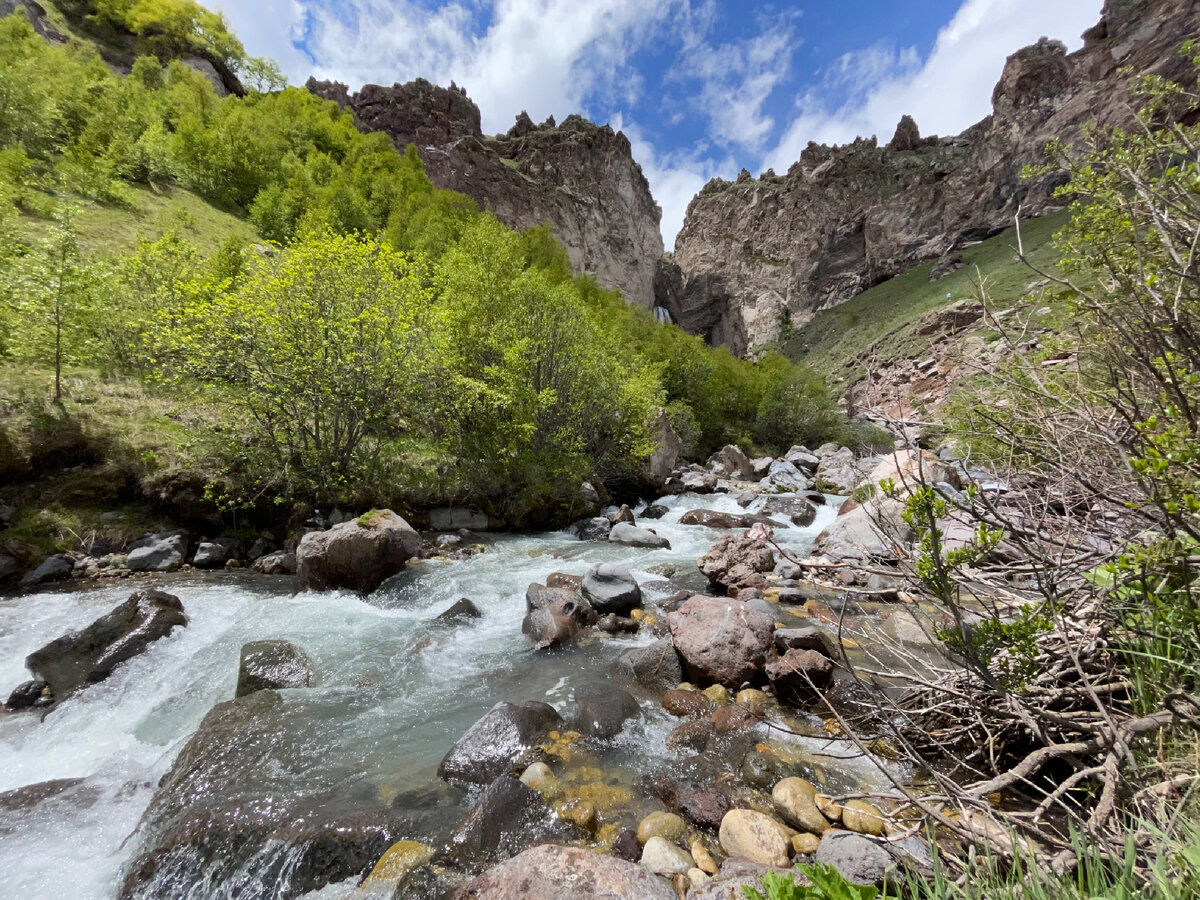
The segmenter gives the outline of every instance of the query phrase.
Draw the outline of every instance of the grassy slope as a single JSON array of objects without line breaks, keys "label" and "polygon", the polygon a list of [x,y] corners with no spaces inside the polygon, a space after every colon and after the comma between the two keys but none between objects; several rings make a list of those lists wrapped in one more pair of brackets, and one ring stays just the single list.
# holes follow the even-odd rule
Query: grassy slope
[{"label": "grassy slope", "polygon": [[[1016,230],[1011,228],[998,235],[960,251],[967,265],[937,282],[928,281],[932,263],[924,264],[881,284],[836,307],[818,313],[809,323],[798,329],[782,349],[791,360],[806,363],[836,383],[852,382],[863,374],[862,357],[870,351],[882,361],[919,352],[919,346],[929,341],[912,335],[917,322],[928,313],[965,298],[978,298],[981,275],[991,301],[1001,307],[1018,300],[1041,277],[1016,259]],[[1040,268],[1052,267],[1058,257],[1049,239],[1068,219],[1064,212],[1022,223],[1021,233],[1026,255]]]},{"label": "grassy slope", "polygon": [[[97,260],[135,250],[141,237],[154,241],[170,229],[177,229],[184,238],[196,244],[204,255],[214,254],[229,237],[234,236],[245,242],[256,240],[258,235],[246,220],[217,208],[185,189],[176,187],[150,188],[143,186],[128,186],[128,201],[123,204],[104,204],[89,200],[79,200],[73,219],[81,249],[87,258]],[[21,223],[27,239],[36,239],[47,229],[48,221],[31,216],[22,216]]]}]

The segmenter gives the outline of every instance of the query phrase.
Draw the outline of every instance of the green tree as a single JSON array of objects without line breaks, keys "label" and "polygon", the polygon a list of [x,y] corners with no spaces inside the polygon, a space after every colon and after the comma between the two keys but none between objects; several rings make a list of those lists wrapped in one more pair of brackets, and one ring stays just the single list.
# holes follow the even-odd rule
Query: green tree
[{"label": "green tree", "polygon": [[277,476],[294,489],[329,494],[370,475],[382,439],[405,429],[412,415],[419,414],[429,302],[422,263],[374,241],[325,233],[300,238],[286,252],[255,260],[240,284],[188,309],[186,327],[178,330],[178,350],[187,372],[213,384],[233,385],[235,402],[245,410],[274,455]]},{"label": "green tree", "polygon": [[52,365],[54,370],[54,401],[62,399],[62,375],[64,366],[85,360],[92,348],[92,273],[82,262],[70,215],[67,211],[57,216],[48,236],[38,243],[14,268],[11,291],[13,311],[12,324],[15,339],[10,350],[16,358]]}]

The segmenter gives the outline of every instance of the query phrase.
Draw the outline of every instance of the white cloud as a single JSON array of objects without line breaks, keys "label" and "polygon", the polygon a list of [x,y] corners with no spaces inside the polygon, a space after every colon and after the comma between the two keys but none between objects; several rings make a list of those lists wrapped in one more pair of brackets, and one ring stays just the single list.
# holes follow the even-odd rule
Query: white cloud
[{"label": "white cloud", "polygon": [[[1079,46],[1078,34],[1097,21],[1101,0],[966,0],[952,21],[940,31],[930,56],[921,64],[912,49],[897,51],[879,45],[846,55],[825,74],[827,90],[811,90],[796,99],[799,111],[776,146],[766,154],[762,166],[785,172],[811,139],[820,143],[846,143],[858,136],[877,135],[881,141],[889,140],[902,113],[912,114],[923,134],[957,134],[990,112],[990,96],[1008,54],[1045,36],[1061,39],[1072,49]],[[846,98],[837,108],[830,108],[823,98],[829,94]]]},{"label": "white cloud", "polygon": [[[700,39],[695,31],[689,35],[676,65],[667,76],[669,81],[684,83],[699,81],[699,90],[690,97],[692,107],[709,121],[710,137],[723,145],[758,151],[774,129],[774,119],[764,111],[764,105],[772,93],[788,76],[791,57],[798,45],[792,27],[777,20],[763,24],[759,34],[745,40],[713,44]],[[701,21],[704,27],[711,29],[714,23],[710,17]]]}]

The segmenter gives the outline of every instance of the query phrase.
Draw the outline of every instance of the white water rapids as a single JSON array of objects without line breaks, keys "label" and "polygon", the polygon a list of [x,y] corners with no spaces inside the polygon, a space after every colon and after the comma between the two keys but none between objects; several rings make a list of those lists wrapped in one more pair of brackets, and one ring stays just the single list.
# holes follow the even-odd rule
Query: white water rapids
[{"label": "white water rapids", "polygon": [[[321,752],[346,755],[344,762],[402,790],[436,782],[436,765],[458,737],[497,701],[542,699],[562,709],[575,685],[602,677],[608,662],[633,643],[649,643],[650,637],[597,639],[572,654],[534,654],[521,633],[525,588],[555,571],[581,575],[596,562],[618,562],[631,569],[651,601],[675,591],[676,585],[650,569],[672,563],[698,587],[695,561],[724,532],[677,524],[682,512],[700,507],[740,513],[731,495],[687,496],[666,500],[672,511],[663,519],[644,522],[671,541],[671,550],[645,550],[575,540],[564,534],[497,536],[489,552],[464,561],[418,563],[395,584],[366,599],[342,592],[293,594],[291,580],[247,575],[186,573],[153,582],[182,598],[190,622],[117,670],[106,682],[86,688],[57,706],[41,721],[36,713],[0,716],[0,792],[54,779],[81,778],[85,781],[33,806],[0,811],[0,897],[4,900],[107,900],[117,894],[123,867],[136,849],[133,834],[158,782],[208,710],[234,695],[240,647],[250,640],[288,638],[308,652],[317,677],[312,691],[330,698]],[[0,600],[0,697],[29,678],[22,661],[27,654],[67,631],[84,627],[147,582],[124,581]],[[676,723],[646,703],[644,717],[617,740],[662,757],[663,738]],[[430,620],[461,597],[471,598],[485,614],[479,621],[431,629]],[[778,527],[779,542],[802,551],[835,514],[827,505],[809,528]]]}]

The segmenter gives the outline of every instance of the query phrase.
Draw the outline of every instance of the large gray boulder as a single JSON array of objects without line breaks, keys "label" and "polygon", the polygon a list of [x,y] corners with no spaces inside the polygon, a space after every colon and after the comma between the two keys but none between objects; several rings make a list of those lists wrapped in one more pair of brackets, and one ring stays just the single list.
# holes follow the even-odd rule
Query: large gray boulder
[{"label": "large gray boulder", "polygon": [[288,640],[262,640],[245,644],[241,650],[236,697],[241,697],[259,690],[311,687],[313,680],[312,664],[305,652]]},{"label": "large gray boulder", "polygon": [[745,453],[737,446],[731,444],[724,447],[709,458],[707,468],[716,475],[742,479],[750,477],[753,470],[752,463]]},{"label": "large gray boulder", "polygon": [[531,584],[526,593],[527,612],[522,623],[522,632],[531,638],[538,649],[546,649],[563,645],[591,629],[598,622],[598,615],[588,602],[571,590]]},{"label": "large gray boulder", "polygon": [[804,497],[770,497],[765,502],[761,510],[762,515],[768,517],[783,518],[800,527],[807,527],[815,521],[817,510],[815,505]]},{"label": "large gray boulder", "polygon": [[132,571],[172,571],[182,566],[187,557],[188,543],[186,531],[175,531],[149,535],[136,542],[127,555],[126,566]]},{"label": "large gray boulder", "polygon": [[[390,781],[376,769],[363,768],[362,733],[356,728],[313,727],[341,715],[351,721],[371,715],[376,697],[325,696],[307,691],[284,701],[277,691],[264,690],[217,705],[207,714],[163,778],[132,838],[132,856],[117,896],[125,900],[159,900],[184,896],[228,897],[253,895],[251,887],[268,886],[270,897],[293,898],[332,883],[361,878],[396,841],[433,826],[431,819],[443,820],[447,813],[418,798],[408,802],[381,788]],[[248,884],[247,872],[253,872],[255,881]]]},{"label": "large gray boulder", "polygon": [[552,707],[542,702],[532,701],[519,706],[505,701],[498,703],[469,729],[453,746],[440,763],[437,774],[444,779],[479,784],[488,784],[522,764],[549,730],[560,724],[562,719]]},{"label": "large gray boulder", "polygon": [[284,551],[277,551],[255,559],[251,569],[256,573],[267,575],[295,575],[297,571],[297,557],[294,552]]},{"label": "large gray boulder", "polygon": [[297,570],[304,586],[315,591],[341,588],[368,593],[380,585],[384,580],[402,570],[406,562],[416,554],[420,547],[420,536],[405,520],[390,510],[373,510],[357,519],[337,525],[326,531],[308,533],[303,537],[297,550]]},{"label": "large gray boulder", "polygon": [[792,463],[784,459],[779,459],[772,462],[765,477],[761,480],[760,485],[764,490],[780,492],[793,492],[807,490],[810,486],[807,476]]},{"label": "large gray boulder", "polygon": [[814,858],[815,863],[833,866],[852,884],[873,885],[882,888],[885,884],[898,882],[903,876],[907,865],[923,866],[927,864],[927,851],[918,841],[910,838],[895,844],[841,829],[831,829],[824,833]]},{"label": "large gray boulder", "polygon": [[820,461],[820,457],[809,451],[804,446],[793,446],[783,458],[788,462],[794,465],[798,468],[810,474],[814,473],[819,465]]},{"label": "large gray boulder", "polygon": [[533,844],[554,838],[565,839],[572,836],[570,827],[554,815],[541,795],[511,775],[501,775],[484,790],[472,810],[451,836],[450,849],[453,855],[469,862],[512,856]]},{"label": "large gray boulder", "polygon": [[624,522],[619,522],[612,527],[608,537],[610,542],[633,547],[656,549],[670,549],[670,543],[667,539],[656,534],[648,529]]},{"label": "large gray boulder", "polygon": [[628,650],[615,660],[609,670],[610,676],[624,684],[641,688],[656,696],[674,688],[684,679],[679,657],[670,638],[664,637],[650,646]]},{"label": "large gray boulder", "polygon": [[237,558],[239,543],[236,539],[226,538],[218,538],[213,540],[200,543],[197,548],[192,563],[194,567],[203,569],[223,567],[231,559]]},{"label": "large gray boulder", "polygon": [[55,555],[46,558],[34,569],[26,574],[19,582],[19,586],[25,589],[67,579],[71,576],[74,566],[70,559],[61,555]]},{"label": "large gray boulder", "polygon": [[570,525],[567,530],[571,534],[583,541],[602,541],[607,540],[614,524],[605,515],[592,518],[580,520]]},{"label": "large gray boulder", "polygon": [[573,847],[544,844],[528,850],[488,870],[464,886],[456,896],[456,900],[615,900],[619,898],[636,898],[640,900],[676,900],[676,892],[668,882],[639,865],[611,855]]},{"label": "large gray boulder", "polygon": [[621,731],[626,721],[640,715],[640,707],[635,699],[625,691],[605,683],[598,683],[584,686],[575,692],[577,707],[573,717],[574,723],[580,732],[591,737],[611,738]]},{"label": "large gray boulder", "polygon": [[599,616],[611,613],[618,615],[627,615],[632,609],[640,607],[642,603],[642,593],[638,584],[628,569],[614,564],[601,563],[591,567],[585,574],[581,586],[582,594]]},{"label": "large gray boulder", "polygon": [[717,540],[698,562],[699,569],[711,582],[726,588],[736,587],[755,575],[773,572],[776,562],[773,550],[764,542],[750,538],[728,535]]},{"label": "large gray boulder", "polygon": [[869,500],[864,506],[847,501],[834,521],[821,532],[816,543],[821,552],[835,558],[844,559],[876,559],[890,561],[899,558],[901,549],[912,541],[915,535],[910,525],[904,521],[905,501],[900,498],[879,496]]},{"label": "large gray boulder", "polygon": [[153,642],[169,634],[175,627],[188,625],[181,601],[173,595],[151,589],[135,592],[124,602],[82,630],[66,634],[28,655],[24,663],[36,677],[46,682],[56,700],[60,700],[82,685],[99,682],[107,678],[118,665],[141,653]]},{"label": "large gray boulder", "polygon": [[852,494],[857,486],[863,482],[867,472],[856,460],[854,452],[847,448],[842,448],[822,458],[816,470],[816,488],[828,493],[846,495]]},{"label": "large gray boulder", "polygon": [[689,679],[703,684],[718,683],[732,690],[757,680],[762,675],[773,636],[774,622],[772,617],[736,600],[697,595],[690,598],[666,617],[672,638]]}]

